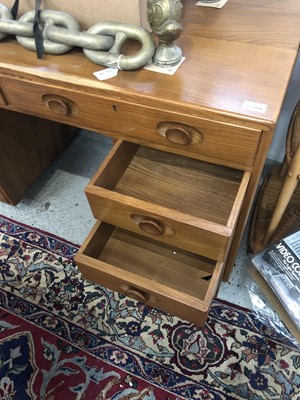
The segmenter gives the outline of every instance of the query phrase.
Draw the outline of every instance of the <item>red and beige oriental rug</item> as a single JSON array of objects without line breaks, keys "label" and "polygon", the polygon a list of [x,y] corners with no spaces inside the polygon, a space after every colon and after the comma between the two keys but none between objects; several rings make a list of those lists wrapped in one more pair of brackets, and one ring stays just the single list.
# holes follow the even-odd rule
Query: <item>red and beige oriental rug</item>
[{"label": "red and beige oriental rug", "polygon": [[83,279],[72,258],[79,247],[52,235],[0,216],[0,399],[11,400],[97,400],[179,400],[183,399],[210,400],[245,399],[250,400],[296,400],[300,398],[300,353],[290,347],[278,334],[262,324],[254,313],[220,301],[214,301],[206,326],[201,329],[192,324],[148,307]]}]

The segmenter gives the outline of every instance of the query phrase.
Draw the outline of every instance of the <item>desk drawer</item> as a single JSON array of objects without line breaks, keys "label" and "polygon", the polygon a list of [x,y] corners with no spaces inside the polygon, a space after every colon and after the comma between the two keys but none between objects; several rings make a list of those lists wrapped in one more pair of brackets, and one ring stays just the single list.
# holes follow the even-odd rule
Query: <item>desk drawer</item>
[{"label": "desk drawer", "polygon": [[253,165],[261,135],[261,131],[222,123],[178,113],[171,112],[165,109],[153,108],[101,96],[101,92],[95,95],[58,88],[38,85],[31,82],[19,81],[7,78],[4,82],[10,100],[14,108],[25,113],[33,113],[40,116],[113,136],[124,140],[215,163],[248,170]]},{"label": "desk drawer", "polygon": [[243,200],[249,179],[249,173],[231,169],[137,145],[132,143],[118,141],[102,165],[86,188],[86,194],[95,218],[123,228],[219,261],[223,261],[228,249]]},{"label": "desk drawer", "polygon": [[164,311],[199,325],[204,325],[211,304],[219,285],[223,271],[223,264],[151,240],[108,224],[97,222],[75,257],[80,270],[85,278]]}]

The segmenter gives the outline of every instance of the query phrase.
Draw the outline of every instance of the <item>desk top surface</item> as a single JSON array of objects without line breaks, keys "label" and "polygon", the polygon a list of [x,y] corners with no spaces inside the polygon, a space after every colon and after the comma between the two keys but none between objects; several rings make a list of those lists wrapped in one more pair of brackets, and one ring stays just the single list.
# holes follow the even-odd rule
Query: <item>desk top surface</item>
[{"label": "desk top surface", "polygon": [[[159,108],[165,107],[169,109],[212,118],[217,115],[219,120],[242,119],[246,125],[253,122],[271,126],[276,123],[297,56],[300,39],[300,0],[264,0],[263,5],[260,0],[231,0],[221,9],[196,6],[196,0],[182,0],[184,10],[183,33],[176,42],[181,48],[186,59],[173,76],[143,70],[131,71],[119,71],[118,77],[100,83],[92,73],[105,68],[94,64],[87,60],[80,49],[73,50],[67,54],[56,56],[46,54],[42,60],[37,60],[36,53],[23,49],[12,36],[0,42],[0,72],[43,83],[70,87],[94,94],[106,96]],[[259,110],[245,102],[259,103],[266,106],[265,111]]]}]

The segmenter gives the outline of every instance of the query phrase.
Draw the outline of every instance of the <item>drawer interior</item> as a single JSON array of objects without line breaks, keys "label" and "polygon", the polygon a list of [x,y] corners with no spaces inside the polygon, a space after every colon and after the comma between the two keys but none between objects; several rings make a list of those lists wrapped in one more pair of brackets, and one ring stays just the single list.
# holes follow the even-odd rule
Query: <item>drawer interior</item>
[{"label": "drawer interior", "polygon": [[227,225],[240,189],[245,190],[247,183],[243,181],[245,173],[242,171],[197,160],[129,143],[119,142],[116,146],[113,155],[95,178],[91,184],[97,187],[105,188],[130,197],[149,202],[156,205],[165,207],[219,224]]},{"label": "drawer interior", "polygon": [[[92,275],[88,269],[88,274],[82,274],[95,282],[101,283],[101,271],[110,272],[113,279],[118,277],[143,289],[153,291],[159,294],[169,293],[172,298],[182,301],[183,295],[192,302],[211,299],[215,292],[221,278],[222,264],[217,262],[183,250],[150,239],[103,222],[96,224],[96,228],[81,248],[76,259],[79,265],[84,264],[94,266]],[[111,286],[117,291],[118,287]]]}]

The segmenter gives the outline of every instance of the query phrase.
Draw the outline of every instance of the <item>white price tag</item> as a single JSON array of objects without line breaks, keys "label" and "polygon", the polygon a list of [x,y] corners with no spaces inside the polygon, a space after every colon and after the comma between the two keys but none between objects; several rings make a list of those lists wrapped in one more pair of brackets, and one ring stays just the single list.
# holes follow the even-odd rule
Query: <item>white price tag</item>
[{"label": "white price tag", "polygon": [[210,1],[204,1],[200,0],[195,4],[198,6],[208,7],[215,8],[221,8],[226,4],[228,0]]},{"label": "white price tag", "polygon": [[112,68],[107,68],[107,69],[99,71],[94,72],[93,75],[98,79],[102,81],[105,80],[115,77],[118,73],[118,69]]},{"label": "white price tag", "polygon": [[181,61],[176,65],[175,66],[167,67],[161,67],[154,64],[153,64],[151,60],[149,63],[144,66],[144,69],[151,71],[169,75],[174,75],[177,70],[183,62],[185,59],[185,57],[182,57]]},{"label": "white price tag", "polygon": [[265,113],[268,107],[266,104],[251,101],[245,100],[242,106],[242,108],[249,111],[253,111],[261,113]]}]

